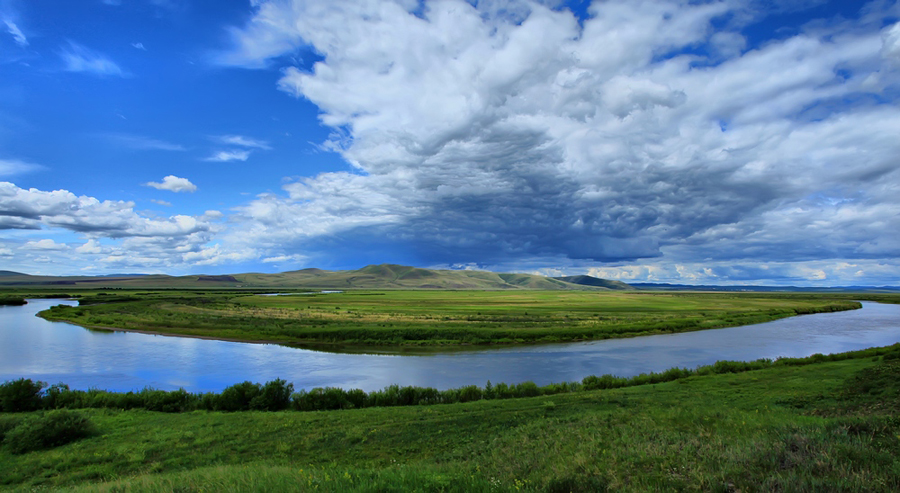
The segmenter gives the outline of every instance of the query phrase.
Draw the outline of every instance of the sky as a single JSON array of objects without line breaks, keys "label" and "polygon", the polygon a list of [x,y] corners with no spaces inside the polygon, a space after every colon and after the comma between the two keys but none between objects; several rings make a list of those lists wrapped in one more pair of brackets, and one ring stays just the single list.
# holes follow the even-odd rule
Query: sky
[{"label": "sky", "polygon": [[822,286],[900,284],[900,5],[896,1],[758,0],[575,0],[571,1],[477,0],[0,0],[0,269],[47,275],[278,272],[305,268],[352,269],[376,263],[565,275],[586,274],[629,282]]}]

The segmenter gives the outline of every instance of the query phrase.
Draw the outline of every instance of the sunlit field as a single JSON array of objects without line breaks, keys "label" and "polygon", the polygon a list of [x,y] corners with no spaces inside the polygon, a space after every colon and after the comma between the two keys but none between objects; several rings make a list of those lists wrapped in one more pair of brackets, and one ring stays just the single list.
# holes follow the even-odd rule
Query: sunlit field
[{"label": "sunlit field", "polygon": [[502,292],[494,291],[360,291],[324,294],[298,294],[287,296],[260,296],[237,292],[196,293],[198,292],[150,292],[85,294],[77,307],[58,306],[39,314],[50,320],[63,320],[94,328],[115,328],[248,341],[266,341],[298,345],[442,346],[555,342],[616,338],[689,331],[758,323],[795,315],[859,308],[859,303],[838,295],[701,293],[635,293],[535,291]]}]

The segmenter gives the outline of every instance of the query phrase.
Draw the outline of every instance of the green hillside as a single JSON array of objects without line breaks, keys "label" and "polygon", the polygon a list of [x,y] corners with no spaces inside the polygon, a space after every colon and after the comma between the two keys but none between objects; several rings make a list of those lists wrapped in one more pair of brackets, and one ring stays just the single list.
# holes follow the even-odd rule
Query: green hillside
[{"label": "green hillside", "polygon": [[554,279],[568,283],[589,286],[605,288],[615,290],[631,290],[635,288],[623,282],[604,279],[586,275],[574,276],[558,277]]},{"label": "green hillside", "polygon": [[296,289],[425,289],[448,290],[583,290],[631,289],[626,284],[594,278],[594,283],[570,281],[531,274],[497,273],[485,271],[453,270],[435,270],[391,264],[369,265],[358,270],[330,271],[313,268],[274,274],[252,273],[224,275],[201,275],[179,276],[153,275],[110,277],[92,277],[86,276],[64,277],[33,276],[11,272],[0,279],[0,287],[13,287],[68,286],[86,288],[166,288],[189,289],[227,288]]}]

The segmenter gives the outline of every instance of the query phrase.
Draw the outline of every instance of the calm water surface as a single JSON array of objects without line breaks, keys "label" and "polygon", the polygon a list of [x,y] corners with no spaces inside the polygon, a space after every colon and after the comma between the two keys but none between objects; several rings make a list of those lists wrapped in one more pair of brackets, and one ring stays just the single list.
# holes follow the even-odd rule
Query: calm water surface
[{"label": "calm water surface", "polygon": [[23,377],[54,383],[63,382],[80,389],[138,390],[146,386],[162,389],[184,388],[190,391],[217,391],[242,381],[265,382],[279,377],[294,383],[297,389],[328,386],[374,390],[393,384],[450,388],[473,384],[482,385],[487,381],[513,383],[531,380],[541,385],[553,382],[578,381],[588,375],[614,374],[628,376],[675,367],[691,368],[721,360],[750,360],[783,356],[798,357],[854,350],[900,342],[900,305],[864,303],[862,310],[801,316],[750,326],[626,339],[420,355],[334,354],[267,344],[252,344],[118,332],[92,331],[66,323],[47,322],[34,314],[57,304],[76,304],[72,301],[32,300],[23,307],[0,307],[0,381]]}]

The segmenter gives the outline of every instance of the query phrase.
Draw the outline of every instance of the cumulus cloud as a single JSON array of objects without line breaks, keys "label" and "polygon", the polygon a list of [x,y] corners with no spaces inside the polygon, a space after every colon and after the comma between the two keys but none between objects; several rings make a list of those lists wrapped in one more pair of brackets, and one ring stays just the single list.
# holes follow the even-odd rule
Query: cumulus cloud
[{"label": "cumulus cloud", "polygon": [[101,76],[109,76],[128,77],[127,73],[107,56],[74,42],[70,42],[62,48],[60,54],[66,71],[88,73]]},{"label": "cumulus cloud", "polygon": [[48,261],[65,262],[71,266],[86,262],[97,262],[96,266],[106,266],[112,269],[131,267],[138,268],[181,269],[193,265],[212,265],[258,257],[257,251],[251,248],[232,248],[222,251],[214,241],[221,228],[219,221],[224,218],[220,211],[207,211],[200,216],[175,215],[165,218],[143,215],[135,211],[133,202],[101,200],[86,196],[77,196],[66,190],[44,191],[36,189],[24,189],[7,182],[0,182],[0,229],[48,230],[48,234],[75,233],[84,239],[76,243],[61,243],[49,238],[27,241],[13,252],[12,262],[25,266],[37,261],[34,252],[42,253]]},{"label": "cumulus cloud", "polygon": [[458,1],[412,3],[385,1],[342,3],[261,0],[249,24],[232,32],[235,49],[219,61],[245,67],[265,66],[302,46],[310,46],[324,58],[309,70],[285,66],[278,88],[319,106],[321,122],[335,129],[335,138],[322,145],[341,154],[356,171],[325,173],[288,183],[281,194],[266,194],[238,209],[232,240],[316,256],[349,254],[364,243],[374,252],[403,250],[419,264],[571,265],[664,258],[666,262],[758,260],[875,259],[900,255],[900,201],[896,156],[900,155],[900,111],[894,103],[879,102],[900,90],[900,74],[893,64],[900,37],[897,25],[881,29],[889,13],[873,2],[859,22],[835,21],[801,30],[795,35],[749,48],[737,24],[717,33],[713,20],[750,18],[755,5],[743,2],[611,1],[593,3],[582,24],[569,12],[526,2],[504,2],[513,18],[485,5]]},{"label": "cumulus cloud", "polygon": [[42,239],[40,240],[26,242],[21,248],[26,250],[45,251],[56,251],[67,250],[69,247],[65,244],[56,243],[53,239]]},{"label": "cumulus cloud", "polygon": [[173,192],[187,192],[191,193],[197,191],[197,186],[190,182],[188,179],[179,177],[172,175],[168,175],[163,178],[162,182],[149,182],[144,185],[161,190],[167,190]]},{"label": "cumulus cloud", "polygon": [[133,210],[134,202],[121,201],[99,200],[93,197],[78,196],[66,190],[44,191],[32,188],[24,189],[8,182],[0,182],[0,218],[8,218],[13,220],[18,229],[38,229],[44,226],[60,228],[79,233],[92,234],[112,238],[120,238],[134,236],[152,237],[157,236],[181,236],[208,231],[212,228],[206,220],[190,216],[176,215],[166,219],[148,218],[138,214]]},{"label": "cumulus cloud", "polygon": [[246,150],[227,150],[225,151],[219,151],[204,159],[206,161],[215,162],[246,161],[250,155],[250,151]]},{"label": "cumulus cloud", "polygon": [[105,249],[101,245],[96,239],[90,239],[85,243],[75,248],[76,252],[83,254],[89,254],[91,255],[104,253]]},{"label": "cumulus cloud", "polygon": [[171,207],[172,205],[171,203],[163,200],[151,199],[150,200],[151,202],[156,204],[159,205],[167,207]]}]

